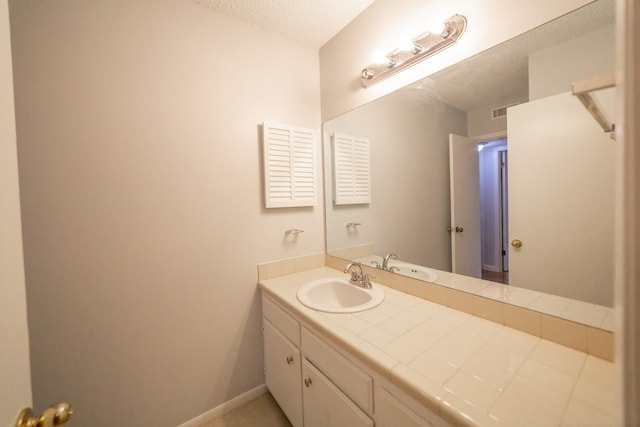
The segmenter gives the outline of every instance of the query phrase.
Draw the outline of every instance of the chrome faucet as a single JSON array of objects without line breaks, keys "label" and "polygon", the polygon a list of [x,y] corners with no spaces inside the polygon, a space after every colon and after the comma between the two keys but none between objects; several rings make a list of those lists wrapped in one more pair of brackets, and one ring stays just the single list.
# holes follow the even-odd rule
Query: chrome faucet
[{"label": "chrome faucet", "polygon": [[398,258],[398,256],[394,253],[389,253],[384,257],[382,265],[382,269],[386,271],[390,271],[389,266],[389,264],[388,266],[390,260],[397,260]]},{"label": "chrome faucet", "polygon": [[350,283],[362,286],[364,288],[368,289],[372,287],[370,280],[372,276],[363,273],[362,267],[361,263],[357,262],[351,262],[345,267],[344,273],[347,273],[351,272]]},{"label": "chrome faucet", "polygon": [[362,280],[363,275],[362,266],[359,262],[350,262],[346,267],[343,273],[347,273],[351,272],[350,282],[353,284],[360,283]]}]

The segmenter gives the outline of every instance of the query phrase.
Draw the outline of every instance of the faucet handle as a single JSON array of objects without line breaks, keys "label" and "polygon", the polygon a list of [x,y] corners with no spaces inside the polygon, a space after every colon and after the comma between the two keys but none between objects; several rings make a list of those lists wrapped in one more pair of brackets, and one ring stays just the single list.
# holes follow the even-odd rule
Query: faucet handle
[{"label": "faucet handle", "polygon": [[370,278],[375,278],[375,276],[368,274],[363,274],[361,282],[363,287],[366,288],[371,288],[372,286]]},{"label": "faucet handle", "polygon": [[371,263],[369,263],[377,269],[381,269],[382,267],[382,266],[379,262],[375,261],[371,261]]}]

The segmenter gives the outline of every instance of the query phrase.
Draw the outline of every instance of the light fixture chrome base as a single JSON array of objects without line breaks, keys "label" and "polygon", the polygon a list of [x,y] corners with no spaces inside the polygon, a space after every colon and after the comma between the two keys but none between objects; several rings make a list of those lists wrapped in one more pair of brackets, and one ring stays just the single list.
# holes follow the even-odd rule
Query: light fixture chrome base
[{"label": "light fixture chrome base", "polygon": [[413,45],[413,49],[407,50],[397,49],[386,55],[386,62],[382,63],[373,63],[362,70],[361,79],[364,87],[367,87],[439,52],[455,43],[465,31],[468,22],[464,16],[455,14],[444,22],[444,30],[438,34],[427,32],[423,33],[412,40]]}]

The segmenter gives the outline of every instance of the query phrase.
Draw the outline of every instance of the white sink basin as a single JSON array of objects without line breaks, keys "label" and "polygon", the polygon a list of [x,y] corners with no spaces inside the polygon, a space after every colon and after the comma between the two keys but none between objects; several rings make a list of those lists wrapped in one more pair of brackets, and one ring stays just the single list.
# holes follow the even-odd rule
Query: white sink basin
[{"label": "white sink basin", "polygon": [[308,307],[319,311],[335,313],[350,313],[362,311],[372,308],[380,304],[384,298],[384,294],[381,288],[374,284],[369,290],[350,283],[348,279],[341,277],[328,278],[315,280],[304,285],[298,290],[297,295],[298,300],[304,305]]}]

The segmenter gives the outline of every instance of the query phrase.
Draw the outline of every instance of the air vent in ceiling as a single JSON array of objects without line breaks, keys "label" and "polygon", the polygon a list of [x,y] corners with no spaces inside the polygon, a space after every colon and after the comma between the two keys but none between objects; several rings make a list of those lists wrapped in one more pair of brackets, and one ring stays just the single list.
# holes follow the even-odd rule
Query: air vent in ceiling
[{"label": "air vent in ceiling", "polygon": [[492,120],[503,118],[507,116],[507,109],[512,106],[517,105],[516,103],[512,104],[511,104],[496,108],[492,109],[491,112],[491,116]]}]

